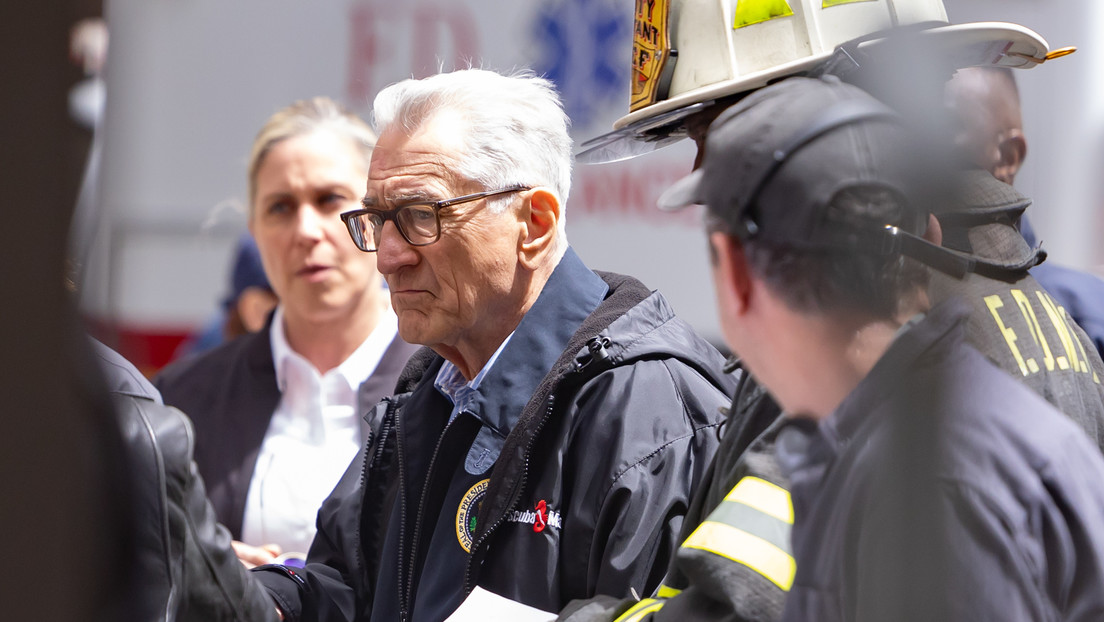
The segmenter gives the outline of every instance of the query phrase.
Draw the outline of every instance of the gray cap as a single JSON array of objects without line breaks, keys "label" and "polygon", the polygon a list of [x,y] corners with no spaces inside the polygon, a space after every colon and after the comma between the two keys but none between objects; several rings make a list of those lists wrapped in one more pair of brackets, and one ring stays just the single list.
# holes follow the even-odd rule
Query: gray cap
[{"label": "gray cap", "polygon": [[[667,190],[659,199],[660,209],[673,210],[692,204],[705,204],[713,215],[728,224],[731,232],[740,237],[770,240],[807,248],[853,248],[859,243],[853,223],[842,222],[831,214],[828,205],[840,193],[862,188],[866,192],[891,192],[904,204],[904,199],[914,197],[915,171],[909,162],[908,133],[899,115],[862,90],[828,76],[819,79],[791,77],[750,95],[714,120],[707,135],[702,166]],[[922,232],[927,213],[912,210],[887,216],[887,221],[863,228],[876,234],[887,225],[896,225],[910,232]]]},{"label": "gray cap", "polygon": [[1047,254],[1039,248],[1031,246],[1017,228],[1023,213],[1032,201],[1012,187],[996,179],[987,171],[979,169],[965,170],[957,176],[954,196],[956,200],[936,206],[934,211],[942,227],[944,246],[982,259],[1020,275],[1043,260]]}]

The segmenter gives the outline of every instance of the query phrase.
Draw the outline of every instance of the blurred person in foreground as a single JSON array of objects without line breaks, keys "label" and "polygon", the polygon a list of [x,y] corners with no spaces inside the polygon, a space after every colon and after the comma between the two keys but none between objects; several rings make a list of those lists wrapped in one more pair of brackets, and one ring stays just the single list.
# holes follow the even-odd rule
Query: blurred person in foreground
[{"label": "blurred person in foreground", "polygon": [[135,561],[134,568],[135,586],[128,598],[129,607],[140,620],[213,622],[218,621],[253,622],[278,619],[268,594],[237,559],[228,530],[218,523],[207,497],[204,484],[193,461],[194,435],[191,423],[180,410],[164,405],[156,389],[130,362],[98,341],[90,340],[122,429],[133,482]]},{"label": "blurred person in foreground", "polygon": [[370,432],[362,417],[371,405],[390,392],[413,347],[401,340],[373,255],[359,252],[350,239],[338,214],[358,205],[375,136],[364,122],[328,98],[318,97],[293,104],[270,117],[254,140],[249,167],[249,226],[269,281],[280,301],[264,329],[237,339],[200,356],[168,366],[154,380],[166,403],[183,409],[195,421],[197,463],[220,521],[231,530],[241,559],[249,565],[271,562],[280,554],[304,554],[314,536],[316,512]]},{"label": "blurred person in foreground", "polygon": [[[88,147],[88,132],[72,123],[66,97],[79,77],[63,53],[67,32],[76,19],[98,15],[103,10],[98,0],[65,0],[47,5],[0,5],[0,19],[9,26],[0,41],[5,60],[0,69],[3,83],[21,85],[0,99],[4,193],[13,200],[10,217],[0,233],[6,303],[0,309],[0,401],[3,405],[3,432],[0,436],[0,531],[4,536],[4,554],[17,568],[8,573],[0,588],[4,620],[54,620],[142,621],[130,600],[136,577],[131,573],[135,543],[130,471],[118,422],[82,327],[74,301],[63,285],[68,260],[66,239]],[[15,206],[35,206],[15,217]]]},{"label": "blurred person in foreground", "polygon": [[928,299],[926,264],[940,267],[939,226],[926,210],[938,170],[925,161],[925,144],[910,132],[906,121],[863,91],[830,76],[820,79],[792,78],[756,92],[720,115],[710,127],[701,168],[668,190],[659,201],[665,207],[705,204],[714,281],[725,340],[788,413],[775,452],[791,483],[794,511],[792,542],[797,571],[786,601],[782,620],[1098,620],[1104,615],[1104,457],[1076,426],[1037,395],[988,361],[964,340],[970,307],[954,298],[932,306]]},{"label": "blurred person in foreground", "polygon": [[[955,66],[993,64],[1022,68],[1033,67],[1053,57],[1041,37],[1019,25],[996,23],[949,25],[939,0],[848,2],[828,4],[803,0],[800,11],[762,11],[763,4],[739,3],[735,18],[725,17],[725,2],[678,1],[653,7],[642,0],[637,4],[630,113],[615,123],[615,131],[586,142],[580,160],[596,163],[636,156],[690,137],[698,146],[694,167],[700,166],[710,122],[749,93],[787,75],[811,75],[837,69],[875,89],[888,73],[911,84],[908,90],[926,103],[938,98]],[[715,460],[695,494],[680,536],[682,544],[659,590],[649,598],[625,600],[606,596],[570,604],[560,618],[574,622],[666,620],[719,620],[767,622],[778,619],[796,570],[787,534],[794,520],[787,479],[775,459],[775,440],[784,420],[780,408],[750,374],[745,374],[732,404]],[[1079,391],[1057,390],[1065,381],[1045,366],[1032,385],[1092,433],[1097,429],[1092,414],[1104,404],[1078,377]],[[930,41],[921,54],[909,56],[889,52],[902,33],[915,33],[919,41]],[[766,34],[786,29],[807,15],[816,15],[806,42]],[[1006,345],[981,342],[990,357],[1015,364]],[[919,75],[916,59],[933,60],[934,75]],[[971,315],[969,324],[992,322],[989,310]],[[1004,54],[990,55],[988,49],[1004,49]],[[743,362],[735,356],[730,365],[739,367]]]},{"label": "blurred person in foreground", "polygon": [[[568,244],[565,221],[572,162],[568,122],[551,82],[525,74],[506,76],[483,70],[467,70],[400,82],[381,91],[374,101],[374,123],[380,137],[373,155],[363,208],[344,215],[360,248],[379,257],[404,339],[429,346],[410,361],[396,394],[383,402],[372,417],[375,434],[345,476],[359,485],[351,494],[335,492],[319,512],[319,531],[303,571],[273,565],[257,570],[288,620],[441,620],[490,593],[539,611],[557,611],[570,600],[605,593],[625,596],[654,590],[668,562],[691,492],[716,447],[716,430],[736,378],[721,372],[723,357],[673,313],[665,298],[630,277],[590,271]],[[490,615],[477,607],[470,620]]]},{"label": "blurred person in foreground", "polygon": [[[1027,143],[1023,128],[1019,94],[1014,75],[1007,69],[977,67],[959,70],[948,84],[946,91],[947,105],[956,124],[955,141],[968,161],[988,172],[1005,184],[1011,186],[1027,155]],[[1104,352],[1104,280],[1092,274],[1057,264],[1051,258],[1031,269],[1031,274],[1088,337],[1099,354]],[[1016,208],[1003,211],[1002,216],[1019,228],[1029,248],[1037,245],[1033,229],[1023,211],[1031,202],[1011,188],[1004,188],[1005,204]]]}]

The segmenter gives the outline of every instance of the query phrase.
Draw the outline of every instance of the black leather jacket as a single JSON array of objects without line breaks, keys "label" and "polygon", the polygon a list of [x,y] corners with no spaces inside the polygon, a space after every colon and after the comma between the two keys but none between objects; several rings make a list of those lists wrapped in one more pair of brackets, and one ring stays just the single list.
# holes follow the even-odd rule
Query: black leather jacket
[{"label": "black leather jacket", "polygon": [[217,522],[192,458],[195,437],[190,420],[180,411],[162,404],[158,393],[132,365],[116,353],[96,342],[96,349],[119,420],[131,466],[134,495],[136,560],[136,591],[129,599],[129,607],[138,615],[133,619],[165,621],[230,621],[251,622],[277,619],[273,603],[233,553],[227,529]]}]

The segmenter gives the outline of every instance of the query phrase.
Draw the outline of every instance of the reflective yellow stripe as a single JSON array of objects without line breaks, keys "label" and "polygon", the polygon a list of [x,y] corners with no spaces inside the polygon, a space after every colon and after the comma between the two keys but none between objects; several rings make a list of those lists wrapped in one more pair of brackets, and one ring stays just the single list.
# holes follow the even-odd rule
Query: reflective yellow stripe
[{"label": "reflective yellow stripe", "polygon": [[731,526],[706,520],[683,542],[682,547],[697,549],[716,554],[746,566],[762,575],[787,592],[792,584],[796,566],[793,557],[767,541]]},{"label": "reflective yellow stripe", "polygon": [[656,594],[657,598],[665,599],[670,598],[679,594],[681,590],[670,587],[664,584],[661,584],[658,589]]},{"label": "reflective yellow stripe", "polygon": [[875,0],[823,0],[822,8],[827,8],[840,5],[856,3],[862,2],[866,2],[877,1]]},{"label": "reflective yellow stripe", "polygon": [[793,524],[793,510],[790,496],[788,491],[774,484],[762,479],[748,476],[741,479],[727,496],[725,500],[744,504],[789,524]]},{"label": "reflective yellow stripe", "polygon": [[648,598],[640,601],[615,620],[614,622],[637,622],[641,620],[646,616],[656,612],[663,607],[664,601]]},{"label": "reflective yellow stripe", "polygon": [[733,29],[736,29],[782,17],[793,16],[793,11],[785,0],[737,0]]}]

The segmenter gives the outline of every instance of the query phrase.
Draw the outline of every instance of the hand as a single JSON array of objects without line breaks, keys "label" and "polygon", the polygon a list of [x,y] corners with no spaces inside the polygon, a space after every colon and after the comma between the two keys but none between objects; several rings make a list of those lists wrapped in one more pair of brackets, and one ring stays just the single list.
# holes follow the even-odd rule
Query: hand
[{"label": "hand", "polygon": [[109,37],[105,20],[97,17],[83,19],[72,26],[70,33],[70,60],[84,70],[87,75],[99,74],[103,68],[106,58]]},{"label": "hand", "polygon": [[280,546],[276,544],[267,544],[257,547],[238,541],[232,541],[232,546],[237,556],[246,568],[252,568],[256,566],[275,562],[275,558],[281,554],[282,550]]}]

